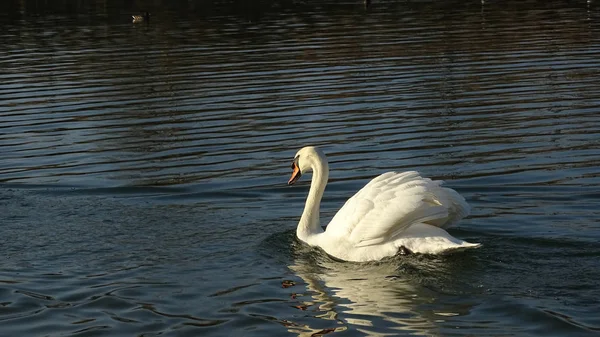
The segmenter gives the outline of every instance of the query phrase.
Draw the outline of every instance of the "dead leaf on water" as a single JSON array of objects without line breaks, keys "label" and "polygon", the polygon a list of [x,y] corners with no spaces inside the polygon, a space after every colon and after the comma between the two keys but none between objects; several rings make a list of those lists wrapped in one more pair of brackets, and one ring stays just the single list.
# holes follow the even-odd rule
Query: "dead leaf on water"
[{"label": "dead leaf on water", "polygon": [[322,336],[331,332],[333,332],[337,329],[335,328],[327,328],[320,331],[316,332],[311,335],[311,337],[318,337]]},{"label": "dead leaf on water", "polygon": [[288,288],[294,286],[295,286],[296,283],[294,281],[290,280],[283,280],[282,283],[282,287],[284,288]]},{"label": "dead leaf on water", "polygon": [[301,304],[300,305],[296,305],[292,307],[305,311],[303,310],[307,310],[308,306],[309,305]]}]

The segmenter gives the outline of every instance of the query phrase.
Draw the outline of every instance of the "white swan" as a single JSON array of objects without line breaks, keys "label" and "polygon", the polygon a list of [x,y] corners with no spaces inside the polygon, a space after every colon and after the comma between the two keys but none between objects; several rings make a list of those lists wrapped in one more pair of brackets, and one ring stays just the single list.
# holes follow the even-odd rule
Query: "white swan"
[{"label": "white swan", "polygon": [[465,199],[452,189],[441,187],[442,182],[420,177],[418,172],[412,171],[399,173],[395,172],[387,172],[375,178],[348,200],[332,219],[324,231],[321,227],[319,220],[320,203],[328,180],[329,172],[328,162],[323,152],[319,148],[308,146],[298,151],[292,163],[293,174],[287,184],[292,185],[305,173],[313,171],[312,180],[305,207],[297,228],[297,237],[308,245],[321,247],[326,253],[341,260],[360,262],[379,260],[407,250],[414,253],[437,254],[453,249],[478,247],[481,245],[467,242],[453,237],[444,230],[469,214],[470,208]]}]

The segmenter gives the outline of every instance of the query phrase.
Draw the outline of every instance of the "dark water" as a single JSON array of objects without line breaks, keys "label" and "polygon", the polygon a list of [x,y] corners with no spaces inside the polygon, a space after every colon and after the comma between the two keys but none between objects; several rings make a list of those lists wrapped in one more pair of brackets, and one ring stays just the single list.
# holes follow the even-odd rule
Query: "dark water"
[{"label": "dark water", "polygon": [[[0,336],[386,336],[585,336],[600,333],[600,10],[597,1],[575,1],[376,1],[367,9],[361,1],[148,2],[58,1],[3,1],[0,8]],[[443,179],[467,198],[474,213],[449,232],[456,237],[485,244],[482,249],[444,256],[408,256],[377,264],[339,263],[294,241],[294,232],[308,189],[308,178],[297,187],[287,187],[290,160],[300,146],[320,144],[329,156],[332,171],[322,210],[329,219],[348,197],[372,177],[385,171],[417,169],[427,176]],[[132,25],[130,14],[149,9],[151,22]]]}]

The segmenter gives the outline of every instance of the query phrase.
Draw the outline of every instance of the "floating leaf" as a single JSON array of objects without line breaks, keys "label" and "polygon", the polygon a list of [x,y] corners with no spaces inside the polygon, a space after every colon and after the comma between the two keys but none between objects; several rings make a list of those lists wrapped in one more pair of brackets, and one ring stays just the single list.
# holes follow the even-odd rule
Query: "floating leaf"
[{"label": "floating leaf", "polygon": [[304,304],[299,304],[301,305],[296,305],[292,307],[305,311],[303,310],[307,310],[308,306]]},{"label": "floating leaf", "polygon": [[320,331],[316,332],[311,335],[311,337],[318,337],[322,336],[331,332],[333,332],[337,329],[335,328],[327,328]]},{"label": "floating leaf", "polygon": [[284,288],[288,288],[296,285],[297,284],[293,281],[289,280],[283,280],[282,283],[282,287]]}]

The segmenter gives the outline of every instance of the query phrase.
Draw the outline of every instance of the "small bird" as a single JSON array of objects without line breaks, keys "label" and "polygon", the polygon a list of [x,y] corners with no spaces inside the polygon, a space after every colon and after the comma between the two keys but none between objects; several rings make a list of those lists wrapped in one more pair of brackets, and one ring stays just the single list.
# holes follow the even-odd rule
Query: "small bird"
[{"label": "small bird", "polygon": [[132,15],[132,22],[134,23],[138,23],[146,21],[149,21],[150,17],[150,13],[146,12],[141,15]]}]

